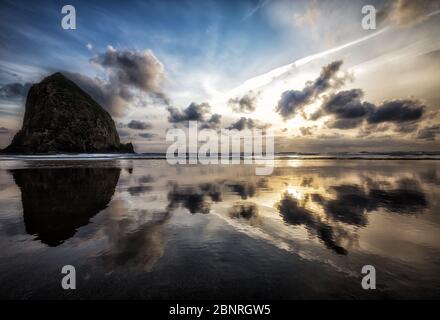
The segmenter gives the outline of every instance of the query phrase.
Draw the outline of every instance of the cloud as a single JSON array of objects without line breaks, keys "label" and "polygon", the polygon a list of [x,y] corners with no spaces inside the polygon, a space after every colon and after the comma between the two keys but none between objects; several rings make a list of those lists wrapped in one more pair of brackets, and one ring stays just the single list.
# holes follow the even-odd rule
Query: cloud
[{"label": "cloud", "polygon": [[271,0],[259,0],[257,5],[251,10],[246,14],[245,14],[241,20],[242,22],[246,20],[251,17],[268,3]]},{"label": "cloud", "polygon": [[230,125],[227,129],[232,130],[236,130],[241,131],[245,129],[251,129],[255,128],[260,129],[264,129],[268,127],[270,125],[266,124],[263,124],[253,119],[244,117],[241,117],[240,119]]},{"label": "cloud", "polygon": [[109,46],[106,52],[99,54],[90,60],[94,64],[103,68],[107,76],[106,80],[96,77],[91,77],[77,73],[67,72],[62,72],[76,83],[94,99],[114,116],[123,116],[126,112],[129,105],[137,97],[141,94],[148,94],[154,98],[158,98],[162,103],[168,104],[168,100],[162,90],[162,86],[166,78],[163,64],[155,56],[151,50],[137,51],[119,51]]},{"label": "cloud", "polygon": [[403,122],[414,121],[419,120],[422,116],[425,110],[425,106],[418,102],[420,101],[407,99],[408,100],[396,100],[388,101],[384,102],[381,106],[376,108],[374,112],[367,118],[368,123],[395,122]]},{"label": "cloud", "polygon": [[439,133],[440,133],[440,125],[433,125],[420,129],[417,133],[416,138],[430,141],[434,141]]},{"label": "cloud", "polygon": [[308,91],[289,90],[282,93],[281,97],[276,108],[276,112],[277,112],[281,115],[283,119],[288,119],[293,117],[296,113],[297,109],[301,108],[310,102],[310,95]]},{"label": "cloud", "polygon": [[[426,108],[420,101],[412,99],[399,100],[397,99],[384,102],[377,106],[370,102],[362,101],[364,94],[361,89],[352,89],[350,90],[340,91],[325,98],[323,103],[320,109],[310,116],[308,120],[316,120],[323,116],[332,115],[332,118],[325,123],[328,128],[345,129],[351,129],[359,127],[365,123],[368,125],[376,125],[386,123],[394,123],[396,131],[404,133],[416,131],[417,127],[415,123],[421,119],[424,113]],[[371,132],[371,130],[366,130],[363,135]],[[412,122],[412,126],[408,125]]]},{"label": "cloud", "polygon": [[320,12],[318,8],[316,0],[311,0],[313,1],[310,1],[306,11],[302,14],[295,14],[294,17],[295,24],[299,27],[310,26],[314,26],[318,20],[319,16],[320,16]]},{"label": "cloud", "polygon": [[389,21],[394,25],[401,27],[411,26],[424,21],[428,19],[430,14],[435,11],[440,9],[440,0],[397,0],[390,3],[388,3],[382,10],[378,11],[378,18],[379,22],[385,21]]},{"label": "cloud", "polygon": [[317,136],[318,139],[325,140],[337,140],[342,138],[343,136],[342,134],[335,132],[333,132],[329,134],[321,134]]},{"label": "cloud", "polygon": [[326,126],[329,128],[345,130],[343,129],[351,129],[359,127],[363,122],[363,121],[362,117],[361,119],[338,119],[336,120],[334,119],[326,122]]},{"label": "cloud", "polygon": [[198,104],[193,101],[186,109],[180,110],[175,107],[168,107],[169,116],[168,119],[169,122],[177,125],[180,124],[188,125],[188,121],[198,121],[202,128],[213,128],[217,127],[220,123],[221,119],[221,115],[217,114],[211,114],[211,106],[207,103],[202,103]]},{"label": "cloud", "polygon": [[413,186],[412,190],[402,186],[397,189],[381,189],[375,186],[366,190],[357,185],[345,185],[333,186],[332,188],[335,193],[335,199],[327,201],[322,201],[326,214],[338,221],[352,225],[363,226],[367,225],[367,218],[366,213],[375,211],[382,207],[389,212],[401,214],[409,214],[422,213],[424,208],[428,206],[427,200],[423,191],[419,189],[415,181],[411,180],[405,182]]},{"label": "cloud", "polygon": [[118,130],[118,133],[120,137],[128,137],[130,136],[130,132],[129,132],[125,130]]},{"label": "cloud", "polygon": [[326,122],[326,126],[329,128],[344,129],[350,129],[355,128],[361,125],[365,117],[374,111],[375,107],[373,104],[366,102],[362,102],[361,99],[364,94],[362,90],[358,89],[351,89],[353,90],[341,91],[326,98],[323,103],[320,109],[311,116],[309,120],[316,120],[325,115],[333,115],[332,119]]},{"label": "cloud", "polygon": [[112,80],[120,85],[134,87],[142,91],[161,94],[161,87],[165,79],[164,66],[150,49],[142,51],[130,51],[132,50],[119,51],[111,46],[108,46],[107,51],[91,59],[91,62],[96,64],[102,67],[110,73],[110,77]]},{"label": "cloud", "polygon": [[276,205],[282,219],[288,224],[296,226],[303,225],[306,227],[309,233],[316,234],[320,240],[324,243],[326,247],[336,252],[338,254],[345,255],[349,252],[338,243],[337,237],[335,233],[334,227],[320,220],[313,212],[302,206],[300,202],[288,193],[284,193],[281,200]]},{"label": "cloud", "polygon": [[232,108],[232,110],[236,112],[247,113],[254,112],[256,109],[257,93],[256,95],[253,91],[249,91],[249,93],[239,98],[238,97],[229,99],[228,103]]},{"label": "cloud", "polygon": [[364,95],[362,90],[358,89],[351,89],[353,90],[341,91],[331,96],[323,102],[322,109],[328,114],[333,114],[336,118],[341,119],[351,119],[364,117],[369,114],[373,111],[375,107],[371,104],[367,102],[361,102],[361,99]]},{"label": "cloud", "polygon": [[[412,133],[417,131],[419,124],[416,122],[402,122],[404,123],[395,124],[394,128],[394,132],[395,131],[399,133]],[[381,127],[382,130],[385,131],[388,129],[388,125],[386,123],[382,123],[381,126],[374,126],[374,128]]]},{"label": "cloud", "polygon": [[235,202],[232,207],[229,211],[229,216],[234,219],[243,219],[248,220],[258,218],[258,208],[256,204],[252,202],[246,202],[240,201],[242,202]]},{"label": "cloud", "polygon": [[133,96],[126,87],[118,87],[116,83],[108,82],[95,77],[91,77],[77,73],[63,72],[66,76],[76,83],[79,87],[85,91],[103,107],[113,115],[116,116],[123,116],[127,109],[127,105],[133,98]]},{"label": "cloud", "polygon": [[0,134],[5,134],[10,133],[10,130],[9,129],[4,127],[0,127]]},{"label": "cloud", "polygon": [[138,136],[140,136],[142,138],[147,139],[151,139],[155,137],[156,135],[157,134],[149,133],[139,133]]},{"label": "cloud", "polygon": [[218,128],[221,122],[221,115],[217,114],[212,114],[210,118],[206,122],[202,123],[201,128],[204,129],[213,129]]},{"label": "cloud", "polygon": [[136,130],[145,130],[153,128],[151,127],[153,126],[149,123],[142,121],[135,120],[131,120],[127,125],[128,128]]},{"label": "cloud", "polygon": [[93,45],[91,43],[87,43],[85,46],[87,49],[91,51],[93,49]]},{"label": "cloud", "polygon": [[199,104],[192,102],[186,109],[180,110],[174,107],[169,107],[168,110],[170,114],[169,115],[168,119],[170,123],[178,123],[190,121],[203,121],[207,114],[209,114],[211,108],[208,103],[203,103]]},{"label": "cloud", "polygon": [[312,82],[308,82],[302,90],[290,90],[283,92],[275,110],[281,115],[284,120],[290,119],[295,116],[297,112],[307,105],[311,103],[321,94],[332,88],[334,89],[339,87],[344,84],[346,77],[340,78],[337,77],[337,73],[342,65],[343,61],[339,60],[331,63],[323,67],[319,77]]},{"label": "cloud", "polygon": [[254,128],[255,124],[254,125],[254,120],[249,118],[241,117],[239,120],[234,123],[233,123],[227,128],[232,130],[234,130],[233,129],[241,131],[247,128],[250,129]]},{"label": "cloud", "polygon": [[7,99],[9,99],[24,98],[27,94],[32,84],[30,83],[20,84],[22,83],[10,83],[4,85],[0,87],[0,98]]},{"label": "cloud", "polygon": [[317,127],[300,127],[300,131],[302,136],[308,136],[312,135],[312,130]]},{"label": "cloud", "polygon": [[257,187],[254,182],[248,181],[230,181],[232,182],[227,182],[226,184],[229,190],[233,193],[239,196],[243,200],[254,197],[256,195]]},{"label": "cloud", "polygon": [[187,209],[191,214],[201,213],[204,214],[209,214],[212,202],[216,202],[221,201],[221,193],[215,185],[211,184],[203,184],[196,186],[181,186],[174,184],[169,192],[167,197],[169,202],[167,208],[170,212],[176,209],[180,206]]},{"label": "cloud", "polygon": [[[164,225],[169,219],[171,215],[167,212],[152,212],[145,210],[136,210],[136,216],[129,221],[116,219],[115,216],[120,216],[120,211],[111,206],[109,214],[113,214],[105,224],[104,228],[100,230],[102,236],[106,237],[106,242],[110,249],[106,252],[96,257],[96,263],[106,270],[137,270],[150,271],[165,252],[166,237],[164,231]],[[149,191],[144,185],[139,187],[131,187],[127,190],[131,195],[135,197]]]}]

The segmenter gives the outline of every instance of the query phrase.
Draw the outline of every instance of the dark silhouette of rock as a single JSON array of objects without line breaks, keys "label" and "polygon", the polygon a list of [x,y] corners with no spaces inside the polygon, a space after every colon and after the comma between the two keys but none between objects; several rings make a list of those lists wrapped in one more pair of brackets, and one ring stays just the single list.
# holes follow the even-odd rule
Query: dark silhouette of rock
[{"label": "dark silhouette of rock", "polygon": [[37,84],[32,85],[27,96],[25,112],[22,129],[17,133],[8,147],[3,150],[4,153],[40,154],[51,153],[93,153],[97,152],[108,153],[134,153],[132,143],[121,144],[114,122],[109,113],[105,110],[86,93],[73,82],[60,73],[55,73]]},{"label": "dark silhouette of rock", "polygon": [[15,182],[21,190],[24,222],[27,234],[35,235],[42,242],[50,246],[56,246],[73,236],[80,227],[88,224],[90,219],[102,210],[106,208],[114,193],[120,174],[120,168],[44,168],[40,169],[20,169],[11,171]]}]

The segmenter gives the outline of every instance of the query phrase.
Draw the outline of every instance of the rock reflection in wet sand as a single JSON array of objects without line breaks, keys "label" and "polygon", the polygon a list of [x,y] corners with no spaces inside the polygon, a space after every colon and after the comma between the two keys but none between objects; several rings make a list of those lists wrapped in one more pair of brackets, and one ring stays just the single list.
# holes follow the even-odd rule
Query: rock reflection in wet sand
[{"label": "rock reflection in wet sand", "polygon": [[27,232],[32,235],[37,235],[38,239],[50,246],[56,246],[74,235],[79,228],[87,224],[91,218],[106,207],[114,194],[120,173],[120,168],[61,168],[47,169],[23,169],[11,171],[14,179],[21,191],[24,221]]}]

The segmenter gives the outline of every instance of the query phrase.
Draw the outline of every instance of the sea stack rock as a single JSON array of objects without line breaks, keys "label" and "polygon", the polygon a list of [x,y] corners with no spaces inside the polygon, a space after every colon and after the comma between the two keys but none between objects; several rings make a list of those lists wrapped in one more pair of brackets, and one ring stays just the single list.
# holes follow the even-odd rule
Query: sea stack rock
[{"label": "sea stack rock", "polygon": [[73,82],[59,72],[45,78],[40,83],[32,85],[27,96],[25,113],[22,128],[15,136],[10,145],[3,150],[4,153],[34,154],[61,153],[134,153],[132,143],[121,144],[114,122],[109,113],[105,110],[86,93]]}]

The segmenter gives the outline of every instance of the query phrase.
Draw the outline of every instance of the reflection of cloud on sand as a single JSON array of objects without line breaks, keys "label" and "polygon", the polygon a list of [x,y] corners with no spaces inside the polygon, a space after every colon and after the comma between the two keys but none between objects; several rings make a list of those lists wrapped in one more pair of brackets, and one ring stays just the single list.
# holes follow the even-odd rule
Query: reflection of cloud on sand
[{"label": "reflection of cloud on sand", "polygon": [[292,253],[308,261],[317,261],[329,265],[337,271],[345,274],[351,277],[358,277],[358,274],[346,268],[339,266],[334,262],[328,259],[323,260],[323,259],[320,255],[316,254],[306,245],[299,245],[292,242],[293,238],[286,237],[286,233],[291,235],[291,231],[285,228],[276,224],[271,226],[276,228],[282,236],[274,234],[272,228],[267,228],[274,221],[265,221],[265,227],[257,227],[236,219],[232,219],[223,214],[212,209],[211,214],[220,218],[235,230],[257,240],[261,240],[266,242],[281,250]]},{"label": "reflection of cloud on sand", "polygon": [[[229,187],[235,183],[233,179],[218,182],[222,186],[222,202],[210,203],[210,214],[218,216],[236,230],[249,236],[269,243],[280,249],[294,253],[305,259],[322,261],[327,260],[332,265],[337,264],[339,269],[344,269],[331,252],[340,255],[346,255],[352,252],[356,256],[368,240],[361,241],[365,233],[364,229],[368,229],[370,214],[380,220],[386,214],[408,216],[425,212],[429,205],[428,199],[416,176],[408,174],[404,169],[398,172],[388,172],[387,168],[377,168],[373,174],[368,171],[339,170],[334,173],[333,166],[316,171],[302,172],[301,167],[286,168],[265,179],[264,186],[256,183],[252,193],[252,202],[244,201],[239,189]],[[258,223],[251,223],[245,216],[252,217],[254,212],[258,212]],[[321,243],[328,249],[327,253],[321,250],[317,243]],[[242,176],[237,181],[245,181]],[[434,174],[430,174],[431,181]]]},{"label": "reflection of cloud on sand", "polygon": [[[121,220],[110,218],[100,231],[104,236],[107,243],[107,248],[98,256],[93,258],[98,264],[102,264],[105,270],[111,271],[119,269],[133,269],[147,271],[151,271],[155,264],[163,255],[165,251],[166,237],[164,233],[164,226],[170,217],[170,213],[166,212],[151,213],[153,212],[143,211],[139,211],[136,217],[126,218]],[[124,214],[119,209],[116,205],[115,212],[110,212],[110,216],[117,217]]]},{"label": "reflection of cloud on sand", "polygon": [[[346,249],[341,246],[337,243],[334,228],[320,219],[319,216],[315,215],[309,210],[303,207],[299,204],[298,200],[286,192],[283,196],[281,200],[277,205],[277,209],[278,209],[285,222],[291,225],[304,225],[310,233],[317,234],[318,238],[326,245],[326,247],[332,250],[338,254],[346,255],[348,253]],[[348,236],[348,233],[344,233],[345,236]]]},{"label": "reflection of cloud on sand", "polygon": [[[214,177],[194,174],[207,168],[185,168],[176,175],[167,171],[153,179],[140,170],[122,174],[115,196],[105,215],[100,215],[96,221],[102,227],[92,235],[104,244],[103,249],[93,259],[107,271],[130,268],[149,272],[164,254],[167,236],[164,231],[172,214],[190,225],[195,220],[190,214],[208,214],[195,219],[209,220],[211,215],[217,217],[237,231],[249,237],[266,242],[284,251],[290,252],[304,259],[325,263],[346,274],[351,274],[350,268],[341,261],[340,255],[353,254],[353,260],[365,245],[365,234],[363,230],[368,229],[372,215],[379,216],[385,213],[405,215],[422,212],[429,203],[417,177],[403,172],[395,173],[382,169],[373,173],[363,170],[336,170],[327,162],[325,167],[321,167],[317,170],[304,170],[301,166],[280,168],[274,174],[263,179],[256,179],[252,172],[247,173],[234,166]],[[430,171],[429,180],[434,176]]]},{"label": "reflection of cloud on sand", "polygon": [[240,219],[252,225],[260,224],[260,220],[258,212],[258,207],[255,203],[242,201],[238,201],[233,204],[232,208],[230,208],[229,213],[230,218],[235,219]]}]

